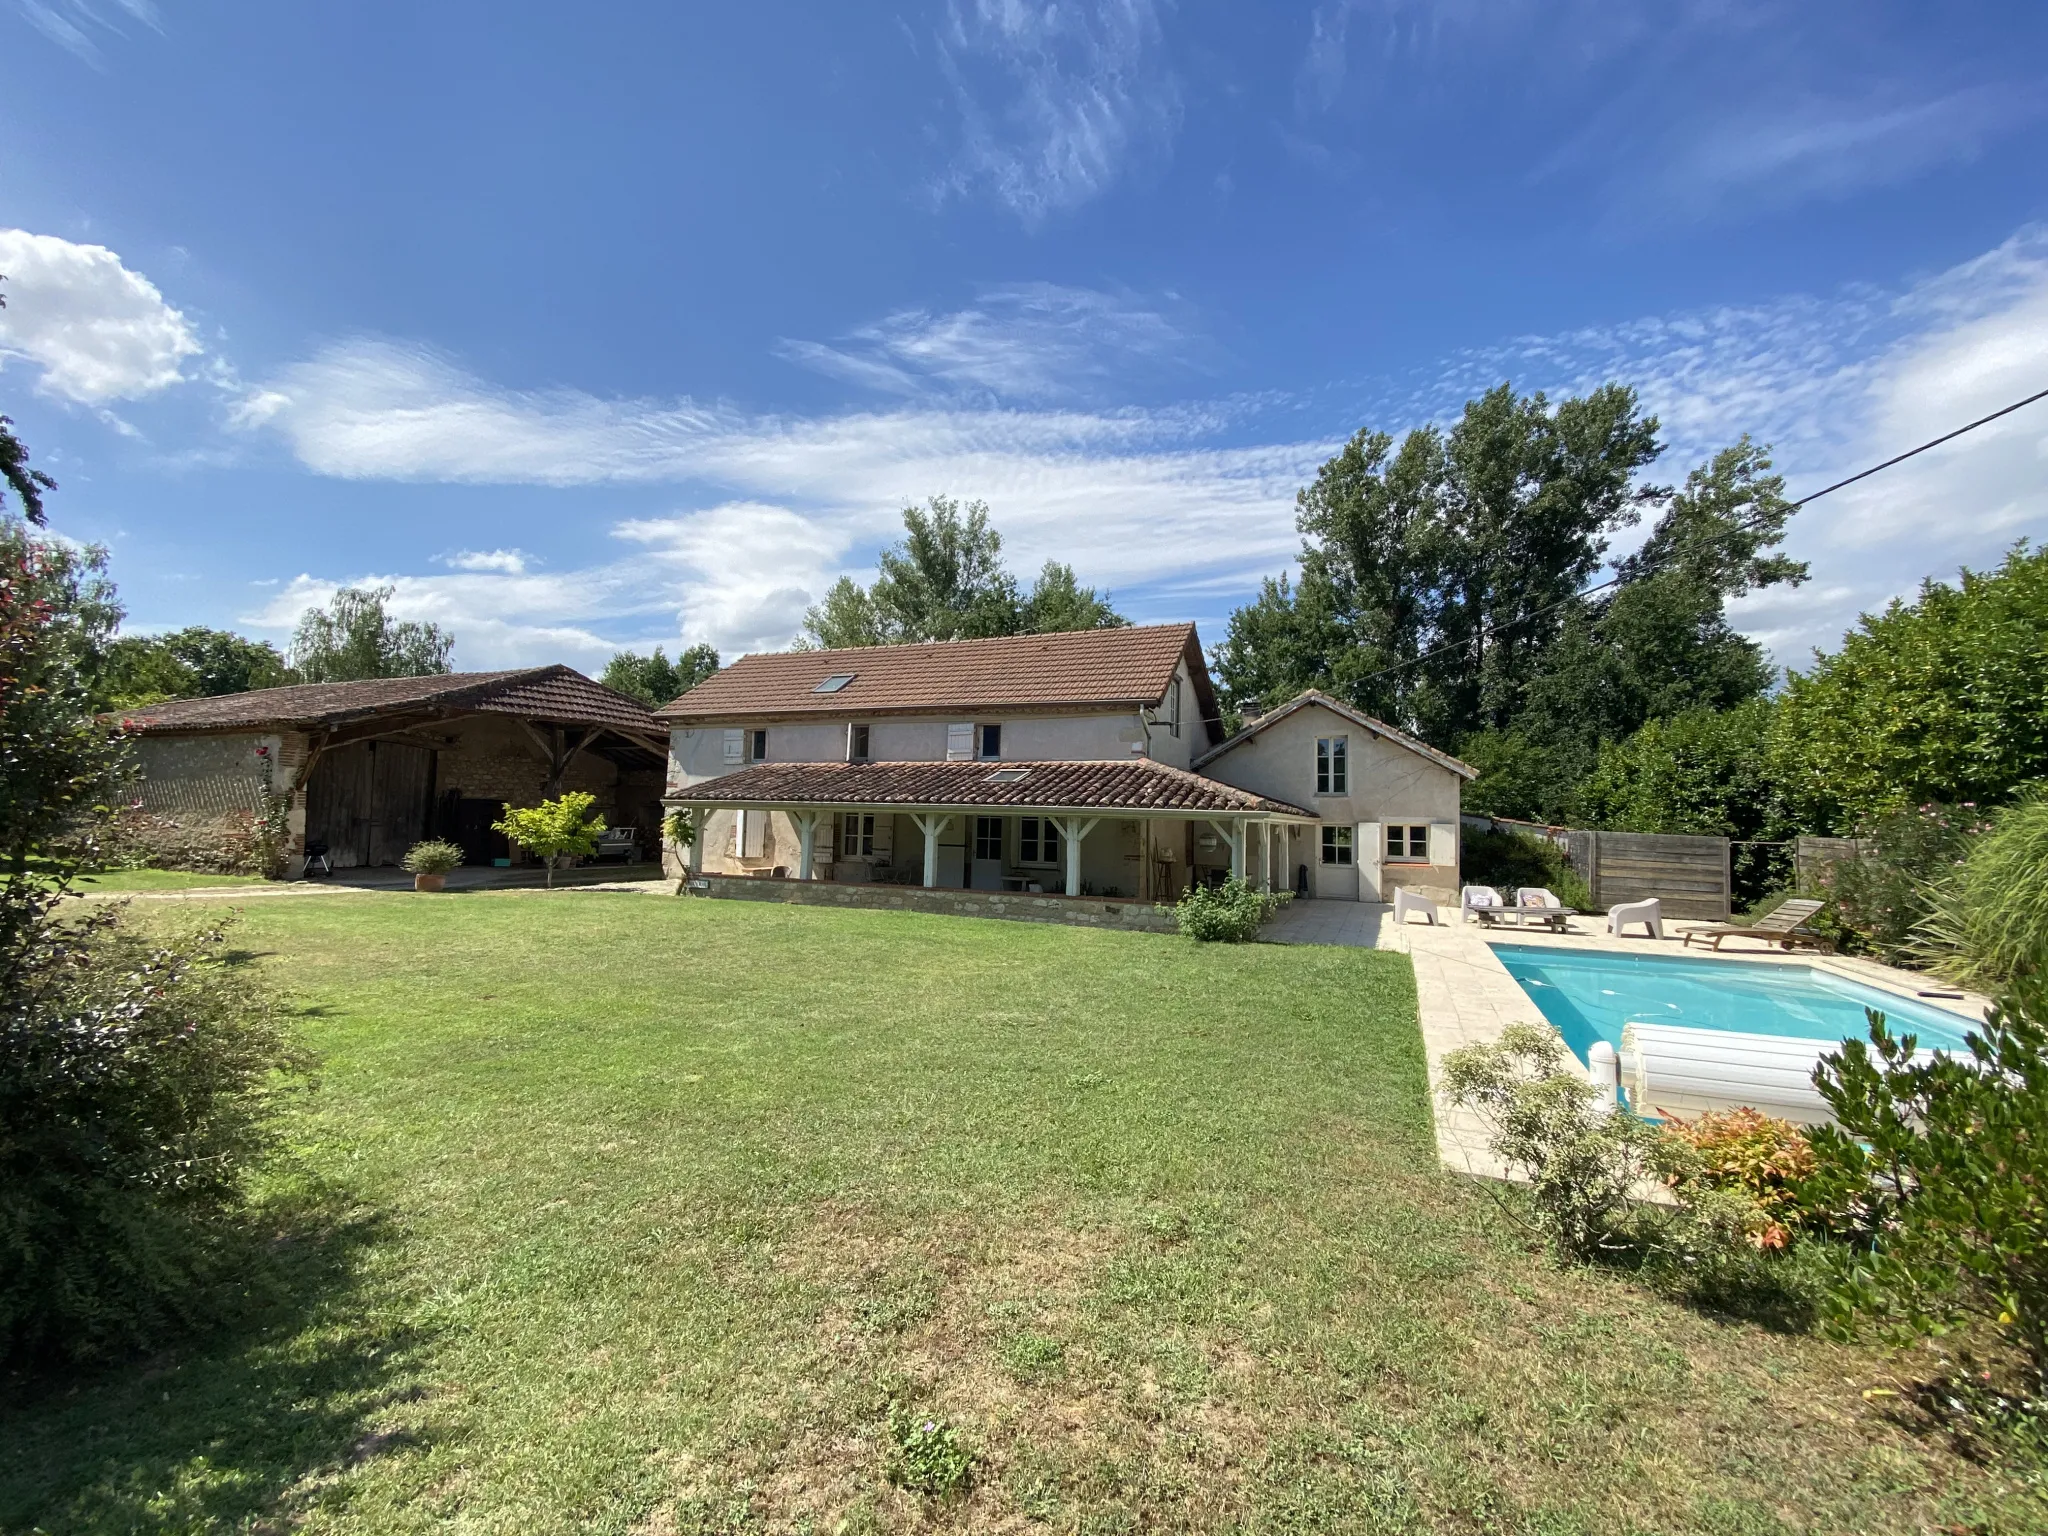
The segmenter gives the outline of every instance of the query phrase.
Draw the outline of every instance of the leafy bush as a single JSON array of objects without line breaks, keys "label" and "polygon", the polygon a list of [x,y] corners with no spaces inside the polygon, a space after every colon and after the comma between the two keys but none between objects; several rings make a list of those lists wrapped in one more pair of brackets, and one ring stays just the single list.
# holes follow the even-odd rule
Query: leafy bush
[{"label": "leafy bush", "polygon": [[1929,804],[1883,817],[1864,831],[1860,856],[1826,863],[1814,878],[1812,894],[1828,900],[1831,909],[1815,925],[1848,948],[1868,951],[1891,963],[1916,963],[1925,950],[1917,931],[1932,911],[1934,890],[1959,868],[1973,838],[1988,827],[1988,818],[1973,805],[1954,807]]},{"label": "leafy bush", "polygon": [[581,791],[567,793],[534,807],[516,808],[506,803],[504,817],[491,825],[492,829],[505,835],[510,841],[540,856],[546,865],[549,887],[559,859],[570,856],[588,856],[595,852],[597,835],[605,830],[605,820],[594,814],[595,796]]},{"label": "leafy bush", "polygon": [[221,960],[222,927],[183,941],[159,942],[129,930],[115,910],[68,922],[56,918],[53,898],[36,898],[9,926],[0,963],[0,1253],[0,1356],[58,1354],[80,1359],[148,1345],[168,1329],[202,1319],[233,1251],[234,1215],[244,1201],[247,1177],[274,1142],[281,1094],[307,1061],[292,1041],[279,999],[248,967]]},{"label": "leafy bush", "polygon": [[1193,887],[1172,909],[1181,934],[1200,942],[1250,943],[1270,917],[1291,898],[1288,893],[1265,893],[1234,876],[1217,887]]},{"label": "leafy bush", "polygon": [[1853,1255],[1843,1268],[1833,1300],[1834,1322],[1844,1330],[1866,1317],[1901,1339],[1931,1336],[1973,1319],[1995,1328],[2026,1357],[2036,1400],[2048,1392],[2048,979],[2035,975],[2017,981],[1960,1058],[1944,1052],[1916,1062],[1914,1036],[1893,1037],[1881,1012],[1869,1013],[1869,1044],[1855,1040],[1821,1060],[1814,1081],[1839,1123],[1809,1133],[1817,1166],[1800,1194],[1851,1239]]},{"label": "leafy bush", "polygon": [[1633,1246],[1621,1233],[1634,1191],[1652,1172],[1660,1133],[1649,1124],[1603,1103],[1597,1090],[1577,1068],[1561,1037],[1546,1025],[1509,1024],[1496,1041],[1466,1046],[1444,1056],[1443,1091],[1448,1102],[1476,1111],[1490,1123],[1489,1148],[1531,1185],[1539,1226],[1554,1257],[1563,1262],[1584,1262],[1603,1252]]},{"label": "leafy bush", "polygon": [[1558,847],[1546,838],[1509,830],[1465,830],[1461,840],[1461,871],[1466,882],[1492,886],[1512,897],[1512,889],[1525,886],[1549,888],[1565,906],[1587,911],[1593,907],[1590,891]]},{"label": "leafy bush", "polygon": [[944,1496],[964,1487],[971,1474],[974,1458],[955,1427],[943,1419],[913,1414],[899,1404],[890,1406],[887,1425],[894,1448],[888,1475],[900,1486],[932,1496]]},{"label": "leafy bush", "polygon": [[464,850],[458,845],[443,840],[428,840],[414,844],[402,860],[402,868],[414,874],[444,874],[462,866],[466,856]]},{"label": "leafy bush", "polygon": [[1786,1249],[1804,1213],[1797,1191],[1814,1170],[1814,1156],[1806,1135],[1799,1126],[1750,1108],[1705,1113],[1689,1121],[1667,1121],[1659,1148],[1659,1168],[1666,1182],[1684,1203],[1697,1203],[1710,1192],[1734,1192],[1747,1202],[1749,1213],[1743,1227],[1744,1238],[1761,1251]]},{"label": "leafy bush", "polygon": [[1969,843],[1959,866],[1928,893],[1929,912],[1917,929],[1922,955],[1945,979],[1990,992],[2019,978],[2048,971],[2048,791],[2037,790],[2016,805],[1995,815],[1989,830]]}]

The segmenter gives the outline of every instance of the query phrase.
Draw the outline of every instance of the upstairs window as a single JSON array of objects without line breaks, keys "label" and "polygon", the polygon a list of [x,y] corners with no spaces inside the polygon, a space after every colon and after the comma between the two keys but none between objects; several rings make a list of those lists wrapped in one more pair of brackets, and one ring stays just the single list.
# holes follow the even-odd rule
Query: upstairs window
[{"label": "upstairs window", "polygon": [[858,763],[868,761],[870,756],[870,727],[865,724],[850,724],[847,729],[847,761]]},{"label": "upstairs window", "polygon": [[1354,862],[1353,827],[1326,825],[1321,830],[1321,861],[1326,865],[1350,865]]},{"label": "upstairs window", "polygon": [[1317,739],[1316,782],[1316,793],[1320,795],[1348,795],[1348,740],[1344,735]]},{"label": "upstairs window", "polygon": [[1024,817],[1020,819],[1020,863],[1056,865],[1061,861],[1061,841],[1056,827],[1050,818]]},{"label": "upstairs window", "polygon": [[974,856],[976,861],[1001,861],[1003,857],[1004,823],[1001,817],[977,816],[975,820],[975,837]]},{"label": "upstairs window", "polygon": [[976,726],[976,755],[983,759],[996,759],[1001,757],[1001,724],[986,723]]},{"label": "upstairs window", "polygon": [[1386,859],[1390,862],[1412,862],[1427,863],[1429,858],[1429,828],[1427,824],[1388,824],[1385,830]]},{"label": "upstairs window", "polygon": [[768,731],[764,728],[755,728],[748,732],[749,762],[762,762],[768,758]]}]

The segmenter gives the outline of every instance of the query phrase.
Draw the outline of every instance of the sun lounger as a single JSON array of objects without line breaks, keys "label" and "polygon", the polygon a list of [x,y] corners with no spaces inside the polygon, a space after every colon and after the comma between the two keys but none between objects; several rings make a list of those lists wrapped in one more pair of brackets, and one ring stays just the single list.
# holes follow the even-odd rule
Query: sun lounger
[{"label": "sun lounger", "polygon": [[1764,917],[1749,925],[1728,925],[1690,931],[1683,938],[1687,947],[1697,938],[1717,952],[1725,939],[1749,938],[1776,944],[1788,951],[1799,945],[1831,951],[1834,947],[1831,941],[1806,926],[1823,907],[1823,901],[1808,899],[1792,899],[1784,902]]},{"label": "sun lounger", "polygon": [[1439,909],[1434,902],[1408,890],[1397,888],[1395,892],[1393,918],[1397,925],[1404,923],[1410,914],[1420,914],[1433,926],[1441,926]]},{"label": "sun lounger", "polygon": [[1642,923],[1650,937],[1661,941],[1664,936],[1661,923],[1661,905],[1658,899],[1653,898],[1643,901],[1613,905],[1608,912],[1608,932],[1616,936],[1622,936],[1626,925],[1632,923]]},{"label": "sun lounger", "polygon": [[1558,932],[1567,931],[1571,911],[1548,888],[1517,888],[1515,910],[1519,924],[1524,925],[1535,922]]}]

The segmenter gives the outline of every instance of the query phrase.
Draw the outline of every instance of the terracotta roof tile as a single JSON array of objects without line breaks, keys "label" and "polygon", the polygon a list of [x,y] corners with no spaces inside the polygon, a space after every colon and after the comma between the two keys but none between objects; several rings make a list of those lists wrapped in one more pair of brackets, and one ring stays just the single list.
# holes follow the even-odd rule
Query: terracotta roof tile
[{"label": "terracotta roof tile", "polygon": [[205,698],[167,701],[120,713],[123,725],[142,734],[255,729],[307,729],[341,724],[390,712],[421,707],[506,713],[571,724],[611,725],[661,737],[668,728],[636,700],[609,689],[564,665],[493,672],[460,673],[289,686]]},{"label": "terracotta roof tile", "polygon": [[1310,818],[1308,811],[1147,759],[1029,762],[969,761],[870,763],[762,763],[667,794],[668,801],[688,805],[858,805],[1031,807],[1062,810],[1151,811],[1220,814],[1268,814]]},{"label": "terracotta roof tile", "polygon": [[[846,714],[1011,708],[1136,706],[1156,703],[1166,691],[1178,662],[1186,657],[1196,678],[1196,706],[1207,720],[1217,714],[1193,624],[1174,624],[867,648],[760,653],[744,656],[656,713],[674,722],[817,713]],[[848,673],[852,681],[836,692],[816,693],[818,683]]]}]

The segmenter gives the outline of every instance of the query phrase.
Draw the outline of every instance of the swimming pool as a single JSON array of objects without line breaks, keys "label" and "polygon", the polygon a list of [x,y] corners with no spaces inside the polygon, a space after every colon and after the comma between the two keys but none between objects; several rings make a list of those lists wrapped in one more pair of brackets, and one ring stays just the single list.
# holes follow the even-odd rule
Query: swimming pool
[{"label": "swimming pool", "polygon": [[1489,947],[1583,1063],[1593,1042],[1603,1040],[1619,1049],[1624,1025],[1637,1022],[1829,1040],[1867,1037],[1866,1006],[1883,1011],[1893,1034],[1917,1034],[1922,1048],[1961,1050],[1970,1021],[1958,1014],[1811,966],[1625,954],[1501,943]]}]

